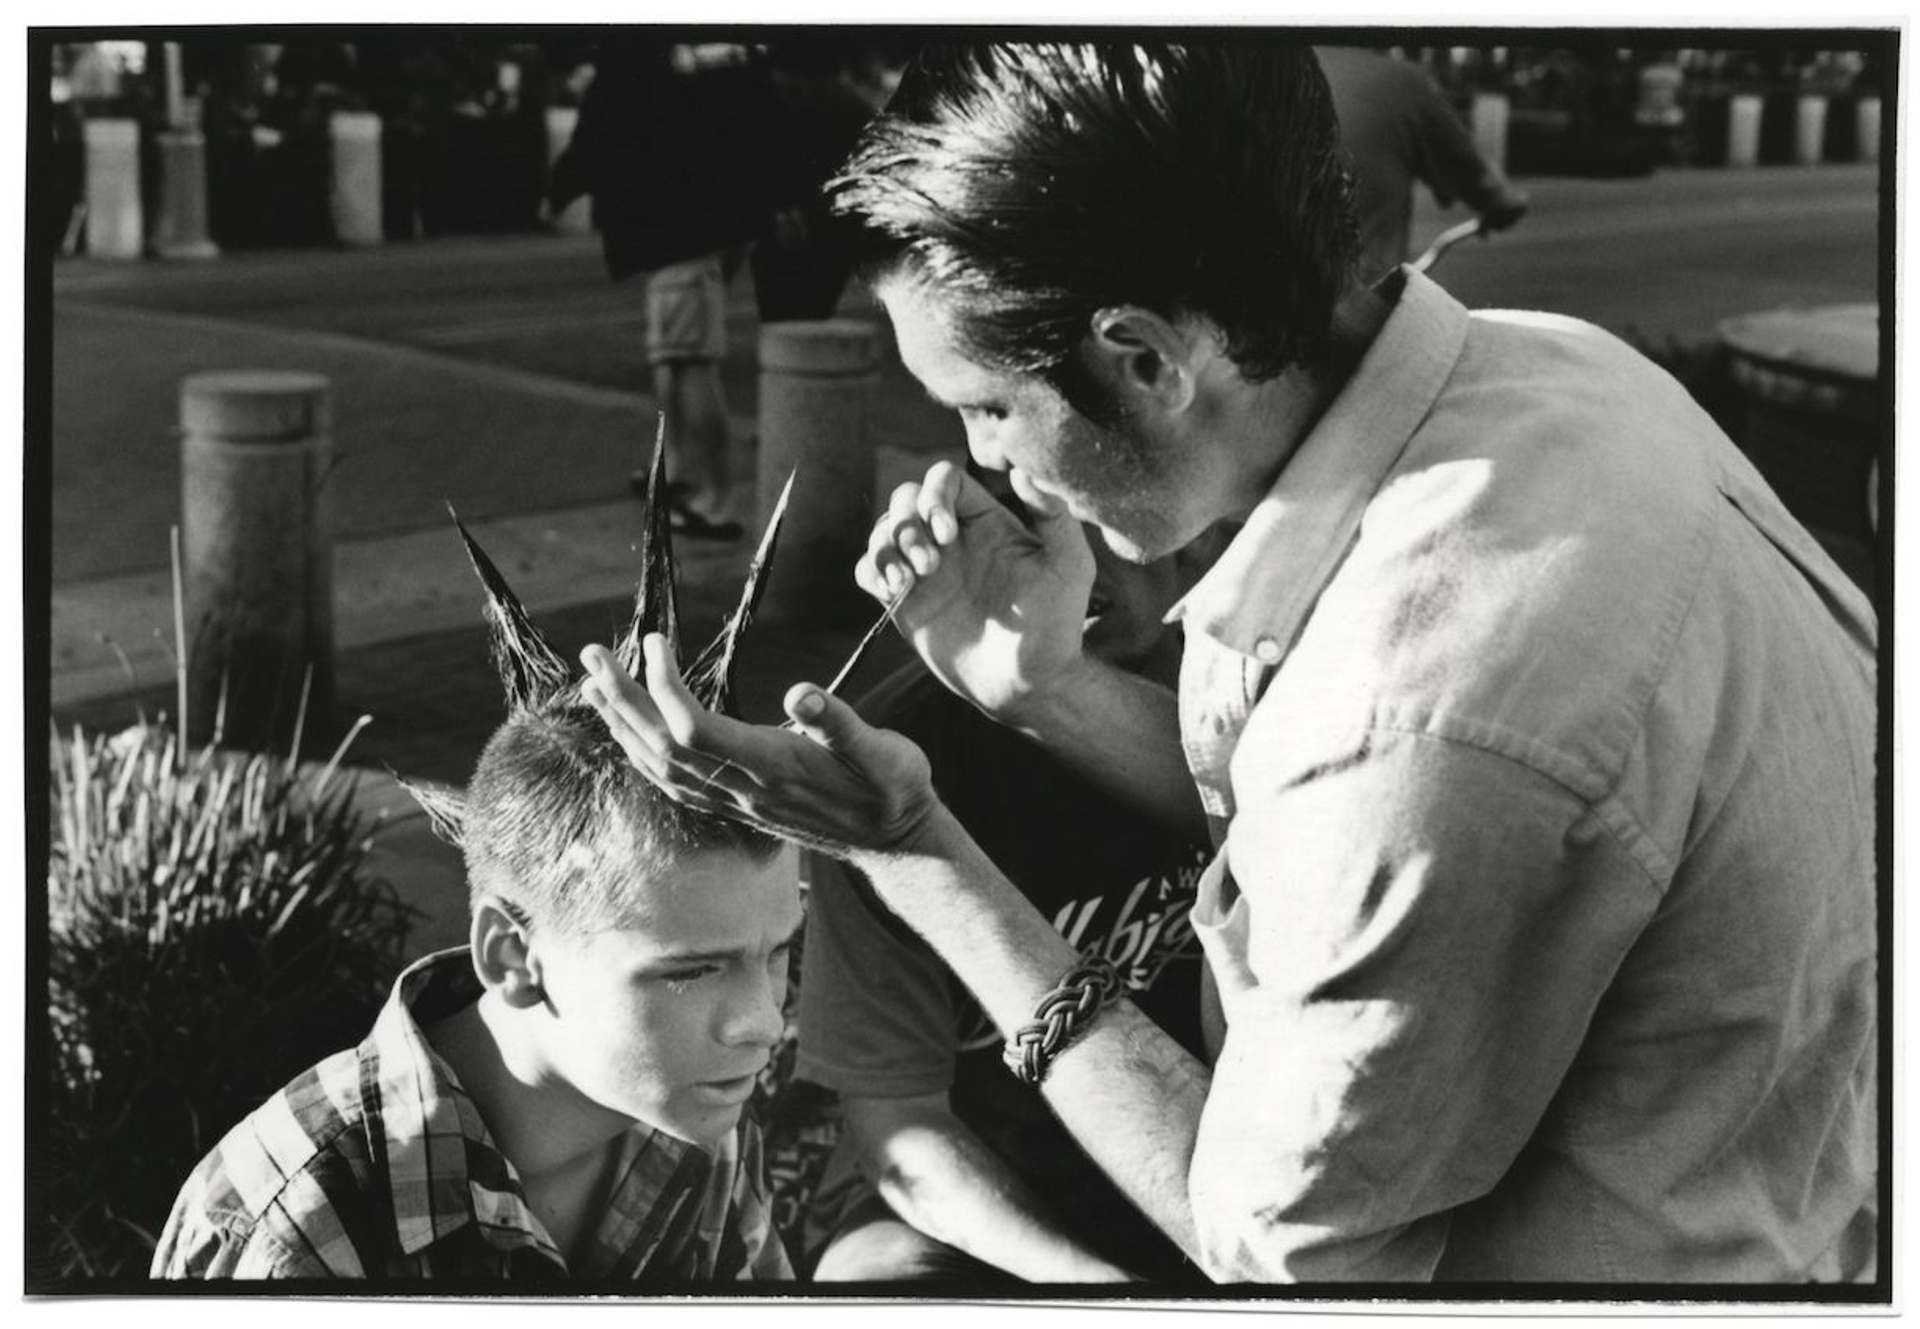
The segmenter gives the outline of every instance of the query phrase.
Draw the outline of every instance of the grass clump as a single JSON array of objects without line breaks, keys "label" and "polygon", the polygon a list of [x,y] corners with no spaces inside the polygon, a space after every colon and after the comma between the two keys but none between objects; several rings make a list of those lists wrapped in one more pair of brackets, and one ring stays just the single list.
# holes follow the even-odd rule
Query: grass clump
[{"label": "grass clump", "polygon": [[335,778],[340,752],[320,771],[265,754],[185,748],[169,727],[143,722],[111,736],[54,732],[50,746],[53,840],[48,869],[50,1038],[45,1126],[35,1157],[45,1202],[30,1254],[35,1274],[55,1280],[144,1275],[174,1196],[196,1162],[232,1125],[306,1066],[364,1037],[399,968],[412,913],[389,884],[363,869],[373,827],[352,805],[352,781]]}]

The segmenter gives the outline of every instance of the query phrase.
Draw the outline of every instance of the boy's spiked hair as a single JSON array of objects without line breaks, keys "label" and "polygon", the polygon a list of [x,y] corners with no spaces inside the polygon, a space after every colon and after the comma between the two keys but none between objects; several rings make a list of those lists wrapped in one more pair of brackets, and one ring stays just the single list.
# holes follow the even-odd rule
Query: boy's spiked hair
[{"label": "boy's spiked hair", "polygon": [[[621,897],[621,885],[667,872],[687,855],[712,850],[737,850],[763,861],[777,849],[776,840],[747,826],[677,805],[632,767],[580,690],[581,680],[531,619],[493,562],[455,513],[454,522],[484,589],[491,653],[505,690],[509,715],[488,741],[465,792],[402,782],[425,810],[437,834],[464,851],[472,895],[498,894],[534,918],[577,930],[616,925],[630,903]],[[675,660],[681,659],[676,565],[671,547],[663,429],[657,438],[645,497],[639,551],[641,568],[633,615],[614,652],[619,665],[637,678],[642,670],[641,642],[648,633],[660,632]],[[683,670],[689,690],[705,708],[738,717],[733,678],[739,645],[759,603],[793,483],[790,476],[752,558],[739,600],[715,639]]]}]

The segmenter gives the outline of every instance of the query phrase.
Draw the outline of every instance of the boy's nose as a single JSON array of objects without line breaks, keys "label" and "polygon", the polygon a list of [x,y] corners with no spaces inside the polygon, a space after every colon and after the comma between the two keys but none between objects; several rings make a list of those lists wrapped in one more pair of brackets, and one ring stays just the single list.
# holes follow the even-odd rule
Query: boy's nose
[{"label": "boy's nose", "polygon": [[783,987],[764,978],[748,983],[728,1011],[722,1030],[722,1040],[730,1045],[774,1047],[785,1030],[781,999]]}]

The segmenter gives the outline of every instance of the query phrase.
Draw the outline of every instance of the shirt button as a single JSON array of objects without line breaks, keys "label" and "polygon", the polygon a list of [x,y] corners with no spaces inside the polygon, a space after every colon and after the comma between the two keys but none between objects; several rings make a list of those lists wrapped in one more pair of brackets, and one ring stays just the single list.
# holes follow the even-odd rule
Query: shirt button
[{"label": "shirt button", "polygon": [[1280,643],[1271,635],[1263,635],[1256,640],[1254,649],[1256,657],[1264,664],[1273,665],[1280,661],[1282,653]]}]

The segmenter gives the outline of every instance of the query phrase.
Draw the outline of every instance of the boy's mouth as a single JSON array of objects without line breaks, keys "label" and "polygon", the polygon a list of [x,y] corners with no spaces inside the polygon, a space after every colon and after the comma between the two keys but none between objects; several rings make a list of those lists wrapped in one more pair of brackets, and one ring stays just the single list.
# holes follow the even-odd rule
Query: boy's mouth
[{"label": "boy's mouth", "polygon": [[738,1077],[701,1082],[695,1087],[708,1096],[725,1101],[743,1101],[751,1095],[757,1081],[757,1073],[749,1073]]}]

